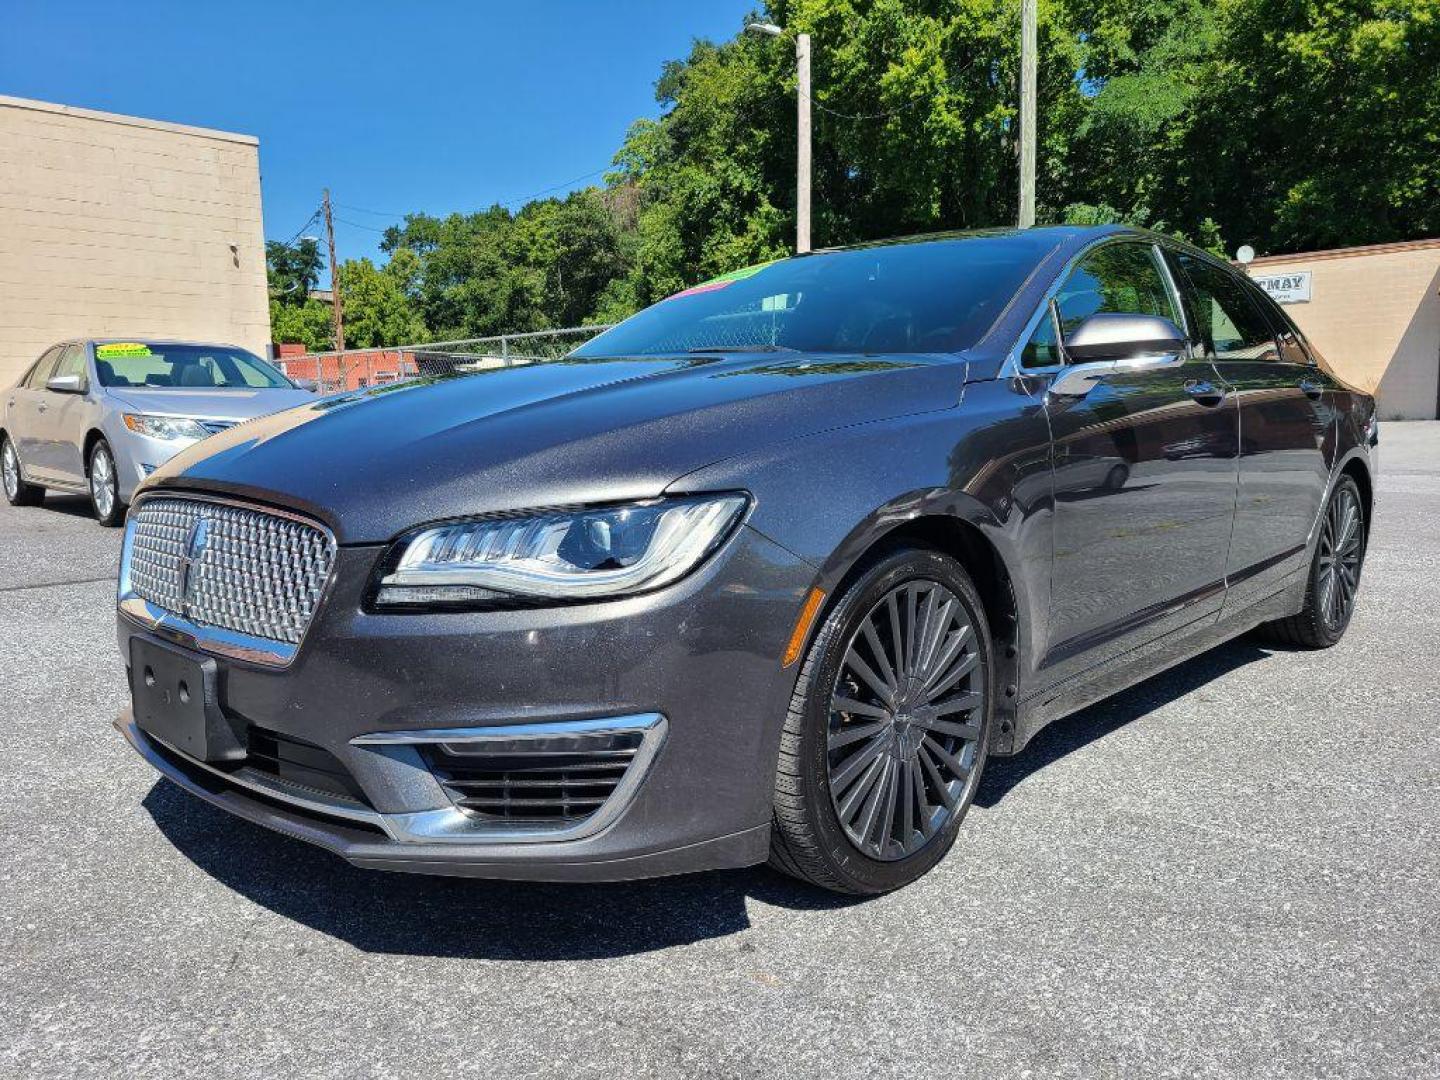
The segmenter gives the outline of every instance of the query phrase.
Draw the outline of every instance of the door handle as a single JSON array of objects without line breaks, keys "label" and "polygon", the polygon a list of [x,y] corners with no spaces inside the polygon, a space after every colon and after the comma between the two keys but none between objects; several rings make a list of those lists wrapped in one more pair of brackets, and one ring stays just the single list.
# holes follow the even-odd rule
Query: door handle
[{"label": "door handle", "polygon": [[1220,404],[1224,399],[1226,394],[1225,390],[1207,381],[1199,379],[1191,379],[1184,383],[1184,391],[1201,404],[1211,406]]},{"label": "door handle", "polygon": [[1318,400],[1322,397],[1324,390],[1323,385],[1310,379],[1304,379],[1299,384],[1299,388],[1311,399]]}]

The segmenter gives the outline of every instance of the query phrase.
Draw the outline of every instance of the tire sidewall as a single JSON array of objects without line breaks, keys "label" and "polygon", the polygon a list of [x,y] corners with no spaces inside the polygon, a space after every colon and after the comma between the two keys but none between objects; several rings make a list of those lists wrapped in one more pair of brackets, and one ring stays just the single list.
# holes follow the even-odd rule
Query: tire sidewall
[{"label": "tire sidewall", "polygon": [[[18,505],[24,491],[24,481],[19,471],[19,463],[18,454],[8,434],[0,440],[0,490],[4,491],[7,502],[12,505]],[[3,475],[3,467],[5,459],[14,457],[16,473],[16,486],[13,494],[9,489]]]},{"label": "tire sidewall", "polygon": [[[99,439],[91,450],[87,475],[87,490],[92,506],[92,511],[96,519],[101,525],[109,527],[117,525],[123,515],[123,507],[118,494],[118,477],[113,453],[104,439]],[[102,453],[109,459],[112,499],[110,512],[107,516],[102,514],[95,500],[93,488],[89,478],[93,475],[95,461]]]},{"label": "tire sidewall", "polygon": [[1360,518],[1360,561],[1357,568],[1356,586],[1357,598],[1350,605],[1338,627],[1331,627],[1319,608],[1320,596],[1320,556],[1321,546],[1318,538],[1310,570],[1309,594],[1312,599],[1312,615],[1316,629],[1326,645],[1335,645],[1343,637],[1353,616],[1358,597],[1358,591],[1363,575],[1368,549],[1368,535],[1369,523],[1365,516],[1364,503],[1357,484],[1347,473],[1336,483],[1322,513],[1328,518],[1331,506],[1342,491],[1348,489],[1355,501]]},{"label": "tire sidewall", "polygon": [[[801,759],[803,796],[821,854],[828,868],[854,892],[884,893],[910,883],[931,869],[950,849],[976,791],[985,764],[994,710],[994,680],[992,645],[982,603],[967,575],[957,562],[932,548],[906,548],[881,557],[857,578],[832,608],[810,649],[818,662],[805,699]],[[949,821],[920,851],[896,861],[878,861],[857,849],[846,834],[835,810],[829,787],[828,739],[830,698],[850,639],[872,607],[892,589],[911,580],[931,580],[943,584],[960,599],[975,630],[981,656],[983,707],[979,740],[970,782]]]}]

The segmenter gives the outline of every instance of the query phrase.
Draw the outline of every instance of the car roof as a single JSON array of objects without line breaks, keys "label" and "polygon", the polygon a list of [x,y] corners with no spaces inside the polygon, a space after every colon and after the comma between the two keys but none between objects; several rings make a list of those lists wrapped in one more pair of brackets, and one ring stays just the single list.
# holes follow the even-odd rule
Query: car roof
[{"label": "car roof", "polygon": [[147,344],[166,345],[191,345],[200,347],[223,348],[242,348],[241,346],[223,342],[206,340],[167,338],[145,335],[133,335],[129,336],[109,336],[78,339],[92,345],[135,342]]},{"label": "car roof", "polygon": [[1058,243],[1073,244],[1084,244],[1109,235],[1132,234],[1139,236],[1152,235],[1146,230],[1126,225],[1107,224],[1089,226],[1067,225],[1038,226],[1022,229],[1018,227],[1002,227],[968,230],[946,230],[865,241],[850,244],[814,249],[814,254],[838,251],[859,250],[923,243],[959,243],[971,240],[1034,237],[1050,238]]}]

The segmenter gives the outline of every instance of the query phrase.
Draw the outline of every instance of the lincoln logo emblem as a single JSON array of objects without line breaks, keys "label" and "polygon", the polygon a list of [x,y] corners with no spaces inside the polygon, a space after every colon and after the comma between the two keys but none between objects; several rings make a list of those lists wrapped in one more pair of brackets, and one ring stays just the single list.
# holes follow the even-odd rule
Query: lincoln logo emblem
[{"label": "lincoln logo emblem", "polygon": [[180,579],[180,593],[183,607],[189,607],[191,588],[197,576],[191,573],[197,571],[204,554],[208,538],[208,520],[200,517],[192,527],[179,563]]}]

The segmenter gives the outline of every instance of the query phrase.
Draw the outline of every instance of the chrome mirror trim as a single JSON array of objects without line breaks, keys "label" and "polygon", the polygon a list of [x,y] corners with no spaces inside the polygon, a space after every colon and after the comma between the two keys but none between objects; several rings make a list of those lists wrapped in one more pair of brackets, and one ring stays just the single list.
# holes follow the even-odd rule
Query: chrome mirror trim
[{"label": "chrome mirror trim", "polygon": [[1181,366],[1185,360],[1184,353],[1167,353],[1119,360],[1105,360],[1074,364],[1061,369],[1047,389],[1048,394],[1058,397],[1072,397],[1077,398],[1086,396],[1095,385],[1111,375],[1137,372],[1158,371]]}]

